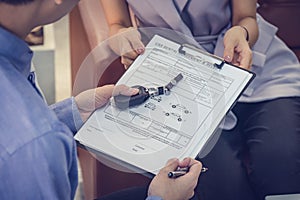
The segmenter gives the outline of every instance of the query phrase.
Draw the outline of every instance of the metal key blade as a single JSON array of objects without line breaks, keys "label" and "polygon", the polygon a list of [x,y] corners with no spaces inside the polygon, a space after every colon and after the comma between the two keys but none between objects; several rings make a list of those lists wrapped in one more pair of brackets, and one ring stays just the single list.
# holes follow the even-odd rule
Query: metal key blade
[{"label": "metal key blade", "polygon": [[176,77],[169,82],[165,87],[169,90],[171,90],[181,79],[182,81],[183,76],[180,72]]},{"label": "metal key blade", "polygon": [[149,95],[151,96],[155,96],[162,95],[162,94],[169,95],[171,88],[173,88],[183,77],[183,76],[180,72],[176,77],[171,80],[166,86],[163,86],[155,88],[148,88]]}]

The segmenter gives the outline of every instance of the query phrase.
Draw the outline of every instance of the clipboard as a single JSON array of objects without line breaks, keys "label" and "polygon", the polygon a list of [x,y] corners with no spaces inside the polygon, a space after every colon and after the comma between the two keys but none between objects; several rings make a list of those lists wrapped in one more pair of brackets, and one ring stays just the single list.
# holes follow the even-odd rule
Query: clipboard
[{"label": "clipboard", "polygon": [[156,175],[169,159],[176,157],[180,159],[187,157],[196,157],[207,148],[212,148],[213,144],[212,139],[217,139],[216,132],[223,119],[233,106],[243,92],[254,78],[255,74],[226,62],[220,58],[186,44],[180,44],[164,37],[155,34],[146,47],[144,54],[138,56],[131,66],[120,79],[117,84],[153,86],[163,85],[178,73],[182,73],[183,79],[172,89],[170,94],[151,98],[141,105],[123,110],[118,109],[112,100],[105,106],[95,111],[75,135],[75,139],[78,143],[96,154],[128,168]]}]

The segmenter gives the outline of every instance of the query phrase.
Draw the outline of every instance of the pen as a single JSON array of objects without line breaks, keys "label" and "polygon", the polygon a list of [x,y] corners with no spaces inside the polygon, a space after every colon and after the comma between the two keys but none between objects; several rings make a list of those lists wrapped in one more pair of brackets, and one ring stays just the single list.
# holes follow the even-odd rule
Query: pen
[{"label": "pen", "polygon": [[[180,176],[185,175],[189,170],[189,168],[187,167],[183,167],[185,168],[178,168],[177,170],[169,172],[168,175],[169,178],[176,178]],[[202,167],[201,172],[202,173],[207,171],[209,169],[206,167]]]}]

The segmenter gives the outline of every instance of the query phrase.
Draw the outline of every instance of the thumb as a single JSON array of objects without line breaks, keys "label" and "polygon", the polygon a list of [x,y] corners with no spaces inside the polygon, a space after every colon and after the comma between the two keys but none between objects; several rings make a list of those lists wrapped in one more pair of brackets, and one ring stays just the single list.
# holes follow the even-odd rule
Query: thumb
[{"label": "thumb", "polygon": [[234,53],[235,43],[236,43],[234,39],[228,35],[226,34],[224,37],[224,49],[223,56],[224,60],[228,62],[232,62],[233,61]]},{"label": "thumb", "polygon": [[230,45],[225,45],[225,47],[223,55],[224,60],[228,62],[232,62],[234,54],[234,46]]},{"label": "thumb", "polygon": [[108,99],[112,97],[113,96],[121,94],[123,95],[130,96],[138,93],[139,91],[139,90],[135,88],[131,88],[125,85],[120,85],[116,86],[112,84],[108,85],[106,85],[95,89],[95,107],[98,108],[102,106],[107,103]]},{"label": "thumb", "polygon": [[137,54],[141,54],[145,51],[145,47],[141,40],[141,35],[139,31],[137,29],[133,28],[132,28],[130,33],[131,33],[128,37],[129,40],[131,44],[132,48],[133,49],[135,50]]},{"label": "thumb", "polygon": [[91,112],[93,111],[101,105],[105,104],[107,101],[111,96],[114,86],[112,85],[107,85],[105,86],[104,86],[87,90],[82,92],[75,96],[75,100],[77,105],[80,110],[87,112]]},{"label": "thumb", "polygon": [[132,43],[133,48],[136,52],[138,54],[143,54],[145,50],[144,44],[140,41],[142,40],[133,40]]},{"label": "thumb", "polygon": [[109,84],[111,85],[107,85],[100,87],[96,88],[95,91],[95,107],[96,109],[103,106],[103,105],[107,103],[108,99],[112,97],[113,91],[115,87],[113,84]]},{"label": "thumb", "polygon": [[118,95],[122,94],[120,95],[131,96],[136,94],[140,91],[139,90],[138,88],[132,88],[127,86],[123,84],[115,86],[114,90],[112,95],[114,96]]},{"label": "thumb", "polygon": [[112,96],[113,92],[113,91],[115,87],[113,84],[109,84],[111,85],[106,85],[99,87],[98,86],[95,90],[95,97],[97,98],[101,98],[99,97],[103,98],[108,99]]}]

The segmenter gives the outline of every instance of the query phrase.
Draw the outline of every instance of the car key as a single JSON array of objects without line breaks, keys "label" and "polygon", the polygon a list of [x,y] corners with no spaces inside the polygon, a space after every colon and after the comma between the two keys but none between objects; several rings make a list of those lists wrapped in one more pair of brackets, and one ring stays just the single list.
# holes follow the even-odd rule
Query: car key
[{"label": "car key", "polygon": [[177,84],[183,77],[181,73],[180,73],[165,86],[161,86],[156,88],[147,88],[143,86],[139,85],[134,86],[131,88],[138,88],[139,90],[140,91],[136,94],[131,96],[120,95],[114,96],[114,101],[116,106],[120,109],[126,109],[126,108],[139,105],[145,102],[149,97],[156,96],[164,94],[168,95],[170,92],[171,88]]},{"label": "car key", "polygon": [[120,109],[125,109],[129,107],[136,106],[134,105],[139,105],[146,101],[150,96],[147,88],[144,87],[139,85],[135,85],[137,86],[133,86],[132,88],[136,88],[140,90],[139,91],[137,94],[130,96],[122,95],[122,94],[115,96],[114,95],[114,99],[116,106]]}]

